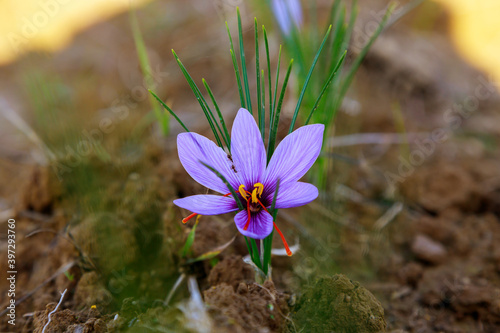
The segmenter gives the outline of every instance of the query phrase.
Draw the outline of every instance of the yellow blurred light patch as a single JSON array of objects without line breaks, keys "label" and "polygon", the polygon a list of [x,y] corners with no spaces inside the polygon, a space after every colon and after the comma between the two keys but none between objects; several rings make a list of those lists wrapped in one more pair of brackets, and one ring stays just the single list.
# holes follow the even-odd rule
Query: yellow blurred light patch
[{"label": "yellow blurred light patch", "polygon": [[495,81],[500,82],[500,0],[434,0],[444,5],[449,11],[451,15],[451,31],[453,40],[459,50],[465,57],[479,68],[484,71],[492,74]]},{"label": "yellow blurred light patch", "polygon": [[35,50],[55,51],[62,48],[68,44],[75,34],[93,24],[106,19],[121,12],[126,11],[133,7],[138,7],[152,0],[2,0],[0,4],[0,64],[4,64],[15,59],[19,55],[28,51]]}]

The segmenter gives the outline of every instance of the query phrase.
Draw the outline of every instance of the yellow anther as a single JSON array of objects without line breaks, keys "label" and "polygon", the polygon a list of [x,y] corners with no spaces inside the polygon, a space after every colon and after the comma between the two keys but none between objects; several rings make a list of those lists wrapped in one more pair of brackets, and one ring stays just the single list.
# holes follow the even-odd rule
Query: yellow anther
[{"label": "yellow anther", "polygon": [[241,195],[242,195],[245,200],[249,200],[247,198],[247,194],[245,190],[244,191],[245,186],[242,184],[240,185],[238,190]]},{"label": "yellow anther", "polygon": [[258,189],[255,188],[252,192],[252,203],[257,203],[258,201],[257,197],[257,193]]},{"label": "yellow anther", "polygon": [[257,188],[258,192],[258,195],[261,196],[263,192],[264,188],[264,185],[261,183],[256,183],[255,185],[254,183],[254,188]]},{"label": "yellow anther", "polygon": [[255,185],[254,183],[254,189],[252,192],[252,201],[253,203],[257,203],[258,202],[257,195],[260,197],[262,195],[264,187],[264,185],[260,183],[256,183]]}]

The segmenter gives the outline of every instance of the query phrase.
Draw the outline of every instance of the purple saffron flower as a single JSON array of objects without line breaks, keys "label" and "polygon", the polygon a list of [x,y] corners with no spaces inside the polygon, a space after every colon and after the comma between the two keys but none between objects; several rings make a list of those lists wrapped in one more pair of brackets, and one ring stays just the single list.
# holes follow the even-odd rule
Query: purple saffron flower
[{"label": "purple saffron flower", "polygon": [[302,24],[302,10],[300,0],[272,0],[271,6],[275,17],[282,31],[285,35],[289,35],[293,25],[299,28]]},{"label": "purple saffron flower", "polygon": [[307,204],[317,198],[319,190],[313,185],[298,181],[311,167],[320,153],[323,137],[324,125],[318,124],[303,126],[287,136],[277,147],[269,163],[266,168],[266,153],[261,134],[253,117],[246,109],[240,108],[233,124],[231,142],[231,155],[227,154],[212,141],[196,133],[183,133],[178,135],[177,141],[179,158],[184,168],[193,179],[204,186],[223,195],[195,195],[180,199],[174,200],[174,204],[194,213],[182,220],[185,222],[198,214],[205,215],[215,215],[238,211],[238,206],[229,189],[220,178],[200,162],[211,166],[219,172],[237,192],[238,198],[245,209],[238,212],[234,218],[237,228],[243,235],[256,239],[263,239],[271,233],[274,226],[280,235],[290,256],[292,254],[283,236],[267,209],[271,207],[278,180],[279,186],[275,207],[277,209],[296,207]]}]

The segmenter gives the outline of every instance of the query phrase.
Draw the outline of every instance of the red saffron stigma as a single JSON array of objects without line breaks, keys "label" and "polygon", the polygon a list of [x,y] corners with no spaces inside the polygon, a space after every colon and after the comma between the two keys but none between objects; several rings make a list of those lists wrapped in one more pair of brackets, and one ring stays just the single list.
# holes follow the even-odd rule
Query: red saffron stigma
[{"label": "red saffron stigma", "polygon": [[247,209],[248,219],[243,229],[244,230],[246,231],[248,229],[251,217],[250,208],[250,200],[247,200]]},{"label": "red saffron stigma", "polygon": [[271,215],[269,212],[259,199],[257,198],[258,203],[259,203],[264,210]]},{"label": "red saffron stigma", "polygon": [[184,223],[184,224],[188,222],[191,219],[197,215],[198,215],[197,213],[193,213],[191,214],[187,217],[183,219],[182,218],[182,223]]},{"label": "red saffron stigma", "polygon": [[288,256],[292,256],[292,253],[284,237],[284,236],[274,221],[273,222],[274,226],[279,234],[283,242]]},{"label": "red saffron stigma", "polygon": [[223,197],[227,197],[227,196],[231,195],[231,192],[228,193],[224,195],[223,196]]}]

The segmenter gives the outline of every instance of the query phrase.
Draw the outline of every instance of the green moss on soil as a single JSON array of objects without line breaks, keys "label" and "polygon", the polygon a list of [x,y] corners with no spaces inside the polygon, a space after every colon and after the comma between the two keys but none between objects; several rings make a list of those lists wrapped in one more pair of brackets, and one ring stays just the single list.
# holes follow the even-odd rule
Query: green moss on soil
[{"label": "green moss on soil", "polygon": [[321,277],[312,285],[307,287],[294,309],[292,317],[297,331],[308,332],[362,333],[368,333],[385,332],[386,323],[384,317],[384,311],[382,306],[378,300],[366,289],[357,282],[352,281],[343,275],[339,274],[338,275]]}]

